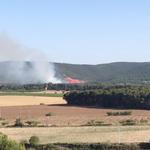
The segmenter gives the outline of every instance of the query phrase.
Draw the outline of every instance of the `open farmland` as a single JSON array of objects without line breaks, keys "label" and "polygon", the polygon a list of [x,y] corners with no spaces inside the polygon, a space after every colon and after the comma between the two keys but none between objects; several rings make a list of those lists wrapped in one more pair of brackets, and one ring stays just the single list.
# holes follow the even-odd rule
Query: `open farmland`
[{"label": "open farmland", "polygon": [[[106,123],[116,124],[120,121],[124,119],[133,119],[140,120],[142,119],[150,121],[150,111],[146,110],[129,110],[132,111],[132,115],[126,116],[107,116],[107,112],[118,111],[126,111],[126,110],[104,109],[93,108],[87,107],[82,107],[70,106],[66,105],[64,100],[60,97],[42,97],[20,96],[1,96],[0,99],[0,111],[1,117],[6,119],[6,120],[10,122],[14,122],[16,118],[20,117],[23,121],[32,120],[36,120],[41,122],[41,124],[44,124],[60,126],[76,126],[85,125],[87,122],[92,120],[103,121]],[[49,117],[44,116],[48,113],[51,112],[53,115]],[[46,105],[40,105],[40,103],[44,103]]]},{"label": "open farmland", "polygon": [[67,103],[61,98],[63,97],[50,97],[46,96],[48,97],[44,96],[46,97],[43,96],[43,98],[40,94],[40,96],[36,95],[34,96],[0,96],[0,106],[17,106],[32,105],[40,105],[40,103],[47,104],[63,104]]},{"label": "open farmland", "polygon": [[142,127],[138,127],[136,126],[134,127],[85,127],[63,127],[37,128],[3,128],[2,127],[1,132],[8,135],[11,138],[16,140],[19,141],[23,139],[28,139],[33,135],[39,136],[40,138],[41,143],[88,143],[107,142],[115,143],[120,142],[126,143],[141,142],[148,142],[150,138],[150,127],[146,126]]},{"label": "open farmland", "polygon": [[[11,128],[0,128],[0,132],[1,132],[7,135],[11,138],[19,141],[23,139],[27,139],[33,135],[39,136],[41,143],[76,143],[81,142],[86,143],[86,142],[90,143],[103,142],[145,142],[149,141],[150,137],[150,128],[148,125],[124,126],[118,126],[119,121],[128,119],[139,120],[137,121],[143,120],[147,120],[150,124],[150,111],[146,110],[129,110],[132,111],[132,115],[126,116],[108,116],[106,112],[123,111],[128,111],[128,110],[110,109],[103,109],[92,107],[88,107],[70,106],[66,104],[62,97],[52,97],[30,96],[18,96],[9,95],[5,96],[0,96],[0,112],[1,118],[4,118],[6,122],[12,125],[15,122],[16,118],[20,118],[24,124],[27,121],[36,121],[40,122],[40,125],[47,126],[52,126],[50,127],[43,127]],[[112,126],[85,126],[90,120],[102,121],[109,124],[112,124]],[[50,116],[46,116],[49,112],[53,114]],[[40,105],[41,102],[45,105]]]}]

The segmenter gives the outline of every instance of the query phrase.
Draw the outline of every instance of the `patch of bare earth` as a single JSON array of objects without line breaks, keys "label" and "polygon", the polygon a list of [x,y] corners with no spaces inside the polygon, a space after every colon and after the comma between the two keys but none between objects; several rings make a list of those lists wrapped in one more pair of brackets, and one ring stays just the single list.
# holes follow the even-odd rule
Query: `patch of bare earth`
[{"label": "patch of bare earth", "polygon": [[[139,120],[144,119],[149,120],[150,115],[150,111],[142,110],[131,110],[133,115],[129,116],[107,116],[106,112],[111,111],[115,111],[111,109],[106,109],[90,108],[82,107],[68,106],[64,104],[59,104],[61,105],[45,105],[25,106],[10,106],[0,107],[0,113],[2,118],[4,118],[9,121],[13,122],[16,118],[20,117],[23,121],[30,120],[37,120],[42,123],[40,124],[47,125],[67,126],[74,126],[83,125],[87,123],[88,121],[93,120],[103,121],[107,123],[112,123],[114,124],[121,120],[126,119],[135,119]],[[44,116],[50,112],[54,115],[48,117]],[[121,110],[114,110],[117,111],[123,111]]]}]

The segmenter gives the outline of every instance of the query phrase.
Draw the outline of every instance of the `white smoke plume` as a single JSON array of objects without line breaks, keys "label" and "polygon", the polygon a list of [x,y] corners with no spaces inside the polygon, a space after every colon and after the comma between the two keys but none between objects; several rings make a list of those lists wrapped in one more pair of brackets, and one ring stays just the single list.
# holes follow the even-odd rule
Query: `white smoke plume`
[{"label": "white smoke plume", "polygon": [[55,69],[53,64],[48,62],[49,61],[43,53],[37,50],[28,48],[11,39],[10,37],[3,33],[1,33],[0,36],[0,83],[4,83],[23,84],[42,83],[49,83],[47,82],[56,83],[61,83],[61,80],[57,79],[55,76]]}]

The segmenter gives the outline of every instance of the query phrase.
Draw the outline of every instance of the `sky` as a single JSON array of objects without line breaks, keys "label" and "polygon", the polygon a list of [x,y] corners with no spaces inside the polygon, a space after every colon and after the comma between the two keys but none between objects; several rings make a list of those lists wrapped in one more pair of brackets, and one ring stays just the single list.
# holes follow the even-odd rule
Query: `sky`
[{"label": "sky", "polygon": [[[45,54],[51,62],[55,62],[79,64],[97,64],[122,61],[135,62],[145,62],[150,61],[150,0],[0,0],[0,33],[4,33],[14,40],[29,48],[31,52],[33,48]],[[13,49],[12,51],[9,53],[13,53]]]}]

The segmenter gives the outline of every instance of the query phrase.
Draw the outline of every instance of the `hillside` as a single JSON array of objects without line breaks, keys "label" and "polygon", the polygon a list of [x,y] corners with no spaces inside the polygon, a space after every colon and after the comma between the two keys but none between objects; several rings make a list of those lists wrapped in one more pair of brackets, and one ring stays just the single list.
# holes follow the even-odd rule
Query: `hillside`
[{"label": "hillside", "polygon": [[85,81],[88,82],[102,82],[121,83],[137,83],[150,82],[150,62],[143,63],[129,62],[119,62],[106,64],[92,65],[82,65],[72,64],[58,63],[54,63],[53,62],[54,66],[50,63],[45,64],[45,63],[41,65],[39,61],[38,64],[34,62],[0,62],[0,83],[19,83],[23,84],[30,83],[44,83],[48,81],[44,79],[48,79],[51,75],[51,82],[52,80],[56,81],[60,79],[61,79],[63,82],[66,77],[69,80],[73,79],[72,78]]},{"label": "hillside", "polygon": [[134,83],[149,82],[150,80],[150,63],[148,62],[144,63],[126,62],[117,62],[115,63],[104,64],[94,65],[77,65],[71,64],[55,63],[56,75],[60,77],[60,76],[65,77],[63,76],[68,76],[74,78],[75,78],[86,81],[93,82],[104,82],[123,83]]}]

